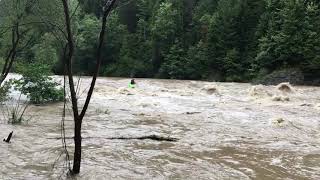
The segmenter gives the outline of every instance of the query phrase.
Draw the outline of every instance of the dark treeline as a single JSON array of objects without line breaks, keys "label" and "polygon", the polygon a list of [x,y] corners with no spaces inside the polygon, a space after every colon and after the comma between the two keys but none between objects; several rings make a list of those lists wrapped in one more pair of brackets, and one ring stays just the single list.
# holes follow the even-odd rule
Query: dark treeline
[{"label": "dark treeline", "polygon": [[[316,79],[320,74],[320,2],[316,0],[181,0],[122,0],[109,18],[103,55],[103,60],[100,75],[107,76],[168,78],[181,79],[198,79],[224,81],[236,81],[245,82],[261,78],[279,71],[286,70],[300,74],[307,79]],[[73,17],[76,21],[73,28],[77,36],[73,70],[77,73],[83,75],[89,75],[93,72],[96,47],[96,40],[99,29],[101,6],[102,1],[86,0],[79,0],[80,8],[76,6],[76,0],[73,6],[78,9]],[[63,74],[62,59],[62,46],[46,26],[40,26],[36,24],[37,28],[26,33],[22,41],[32,40],[24,50],[16,55],[19,63],[39,62],[50,65],[51,69],[57,74]],[[9,41],[10,32],[1,34],[0,51],[4,58],[5,41]],[[55,17],[60,13],[52,13],[47,19],[57,22],[60,17]],[[23,22],[28,18],[20,17]]]}]

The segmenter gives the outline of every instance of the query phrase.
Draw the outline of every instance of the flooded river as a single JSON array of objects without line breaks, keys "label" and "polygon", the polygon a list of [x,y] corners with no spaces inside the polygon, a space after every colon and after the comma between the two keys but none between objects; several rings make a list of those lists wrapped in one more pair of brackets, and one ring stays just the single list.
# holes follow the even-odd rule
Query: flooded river
[{"label": "flooded river", "polygon": [[[137,89],[126,89],[129,79],[101,78],[97,82],[95,92],[83,124],[83,154],[81,172],[77,179],[147,179],[193,179],[197,180],[218,179],[256,179],[260,180],[295,179],[320,179],[320,87],[293,87],[292,92],[279,91],[275,86],[254,86],[249,84],[231,83],[217,83],[190,81],[137,79]],[[63,103],[41,106],[32,106],[28,109],[26,117],[32,118],[27,122],[20,125],[9,125],[6,119],[1,118],[0,125],[0,137],[5,138],[12,130],[14,132],[11,144],[0,143],[0,179],[24,179],[29,180],[66,178],[65,161],[64,156],[60,157],[62,151],[60,123]],[[155,135],[166,137],[178,138],[178,142],[171,142],[148,140],[118,140],[109,138],[124,137],[139,137],[148,135]],[[69,111],[65,124],[68,148],[71,156],[73,152],[73,122]],[[90,82],[88,78],[82,78],[79,98],[82,103],[85,97],[81,92],[86,91]],[[54,77],[58,82],[62,77]]]}]

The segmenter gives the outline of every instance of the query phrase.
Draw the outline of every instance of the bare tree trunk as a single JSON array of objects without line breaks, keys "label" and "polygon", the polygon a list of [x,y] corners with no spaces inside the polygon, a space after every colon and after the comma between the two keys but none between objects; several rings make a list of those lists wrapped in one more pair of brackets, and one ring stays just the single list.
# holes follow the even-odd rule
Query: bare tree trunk
[{"label": "bare tree trunk", "polygon": [[76,120],[75,121],[74,138],[75,147],[74,154],[74,159],[72,173],[75,174],[79,174],[80,170],[81,162],[81,149],[82,141],[81,132],[82,120],[78,119]]},{"label": "bare tree trunk", "polygon": [[74,116],[74,144],[75,142],[74,159],[72,173],[75,174],[79,174],[81,165],[81,146],[82,142],[81,131],[82,121],[85,115],[91,99],[100,67],[102,58],[101,57],[102,49],[104,42],[104,37],[106,26],[107,18],[112,9],[112,8],[117,0],[107,0],[106,4],[104,5],[101,29],[99,37],[98,47],[96,57],[96,67],[92,79],[91,83],[84,105],[79,115],[78,101],[76,95],[73,78],[72,66],[72,62],[74,51],[74,45],[73,34],[71,29],[70,12],[69,14],[68,0],[62,0],[64,11],[65,20],[67,36],[68,54],[65,60],[65,63],[67,67],[66,70],[68,77],[71,96],[73,114]]}]

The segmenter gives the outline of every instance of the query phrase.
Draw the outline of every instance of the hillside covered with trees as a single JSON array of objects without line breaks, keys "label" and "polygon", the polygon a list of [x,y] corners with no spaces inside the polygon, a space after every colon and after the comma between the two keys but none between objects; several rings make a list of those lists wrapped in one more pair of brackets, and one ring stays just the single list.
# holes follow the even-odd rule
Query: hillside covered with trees
[{"label": "hillside covered with trees", "polygon": [[[121,0],[109,18],[103,52],[102,66],[100,72],[101,76],[137,77],[228,81],[246,82],[264,78],[264,77],[284,70],[302,77],[306,80],[315,81],[320,74],[320,2],[315,0],[163,0]],[[1,0],[0,5],[0,56],[2,64],[18,38],[17,49],[13,71],[18,71],[19,67],[30,67],[25,64],[46,66],[56,74],[63,74],[63,58],[64,43],[62,39],[64,28],[62,22],[63,16],[58,7],[58,1],[19,1],[18,6],[12,6],[8,0]],[[74,0],[71,4],[73,22],[72,27],[76,35],[75,54],[73,61],[73,71],[80,75],[91,75],[95,66],[94,61],[101,14],[102,1],[82,0]],[[284,77],[289,73],[284,72]]]}]

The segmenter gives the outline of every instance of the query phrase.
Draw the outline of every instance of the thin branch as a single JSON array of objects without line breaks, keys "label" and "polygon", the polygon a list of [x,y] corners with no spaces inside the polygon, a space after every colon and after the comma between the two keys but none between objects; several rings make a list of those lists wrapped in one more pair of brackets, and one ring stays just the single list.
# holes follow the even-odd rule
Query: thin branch
[{"label": "thin branch", "polygon": [[72,20],[75,15],[77,11],[80,6],[80,3],[78,2],[76,7],[74,11],[72,13],[70,18],[71,18]]},{"label": "thin branch", "polygon": [[66,71],[68,75],[69,84],[71,96],[72,105],[74,117],[76,119],[78,119],[79,114],[78,113],[78,107],[76,95],[73,78],[72,71],[72,61],[74,50],[74,44],[73,35],[71,29],[71,24],[69,12],[68,4],[67,0],[62,0],[65,17],[66,27],[67,34],[68,48],[68,55],[65,62],[67,66]]}]

